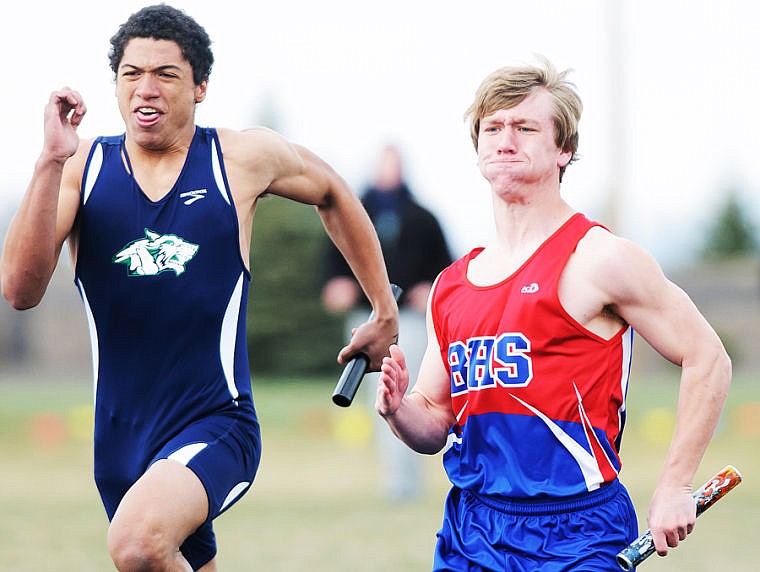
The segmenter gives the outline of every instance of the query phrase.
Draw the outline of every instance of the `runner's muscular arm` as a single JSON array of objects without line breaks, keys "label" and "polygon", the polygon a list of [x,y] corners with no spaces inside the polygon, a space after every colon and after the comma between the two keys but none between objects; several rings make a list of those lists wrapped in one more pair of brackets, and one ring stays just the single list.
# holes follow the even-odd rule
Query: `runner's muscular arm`
[{"label": "runner's muscular arm", "polygon": [[44,132],[45,136],[43,149],[35,165],[31,181],[7,233],[0,263],[0,274],[3,295],[14,308],[22,310],[36,306],[41,301],[57,263],[64,242],[72,232],[79,205],[79,181],[90,143],[80,142],[75,132],[86,111],[80,95],[72,90],[65,88],[52,94],[45,110]]},{"label": "runner's muscular arm", "polygon": [[604,254],[592,279],[593,283],[608,299],[610,309],[634,328],[659,354],[682,368],[675,428],[663,468],[649,508],[648,519],[658,555],[666,555],[668,547],[675,547],[693,528],[695,521],[695,507],[691,494],[693,479],[719,420],[731,379],[730,360],[718,336],[683,290],[666,278],[657,262],[648,252],[626,240],[608,235],[604,240]]},{"label": "runner's muscular arm", "polygon": [[457,420],[451,409],[450,383],[448,374],[441,360],[439,346],[432,321],[429,300],[426,319],[428,342],[416,382],[410,392],[406,394],[409,383],[409,374],[403,353],[398,346],[391,346],[391,356],[384,359],[378,386],[375,406],[378,413],[384,418],[395,435],[415,451],[424,454],[436,454],[446,445],[449,429]]},{"label": "runner's muscular arm", "polygon": [[247,171],[256,173],[257,180],[250,188],[255,188],[250,206],[251,220],[256,198],[266,192],[315,206],[327,233],[346,259],[372,306],[374,314],[372,322],[361,326],[347,346],[339,353],[339,360],[342,364],[359,351],[370,356],[370,369],[378,370],[383,357],[388,354],[388,348],[398,336],[398,311],[389,283],[379,241],[367,213],[350,187],[330,166],[306,148],[292,144],[270,130],[259,128],[242,133],[249,138],[245,145],[255,144],[256,153],[247,153],[256,164],[249,164]]}]

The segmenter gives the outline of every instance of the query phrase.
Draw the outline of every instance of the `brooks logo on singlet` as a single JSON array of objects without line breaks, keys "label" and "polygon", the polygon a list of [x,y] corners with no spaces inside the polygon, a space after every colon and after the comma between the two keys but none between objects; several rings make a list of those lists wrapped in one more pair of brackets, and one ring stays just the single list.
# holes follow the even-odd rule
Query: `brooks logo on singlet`
[{"label": "brooks logo on singlet", "polygon": [[180,198],[186,199],[184,202],[185,205],[190,205],[199,200],[204,199],[207,193],[207,189],[199,189],[185,192],[180,194]]},{"label": "brooks logo on singlet", "polygon": [[133,241],[128,244],[113,257],[113,262],[127,264],[129,276],[153,276],[165,271],[173,271],[177,276],[183,273],[187,264],[197,253],[199,246],[186,241],[182,238],[172,234],[162,235],[145,228],[145,237]]}]

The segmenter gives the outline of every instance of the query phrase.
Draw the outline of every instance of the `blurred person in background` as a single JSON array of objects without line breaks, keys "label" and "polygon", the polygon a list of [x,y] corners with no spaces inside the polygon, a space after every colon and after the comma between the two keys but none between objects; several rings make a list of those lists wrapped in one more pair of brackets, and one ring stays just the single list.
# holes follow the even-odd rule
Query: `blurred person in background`
[{"label": "blurred person in background", "polygon": [[719,420],[731,380],[731,363],[720,339],[684,291],[668,279],[650,253],[583,216],[562,198],[559,184],[576,155],[582,103],[573,84],[547,60],[538,64],[501,68],[484,78],[467,113],[480,171],[490,185],[496,233],[494,241],[473,250],[443,271],[435,281],[428,309],[428,345],[414,388],[408,392],[411,375],[402,349],[395,344],[384,361],[377,391],[376,409],[397,436],[417,452],[433,454],[443,451],[443,464],[451,484],[434,555],[434,570],[563,570],[606,571],[617,569],[616,554],[637,537],[637,518],[629,494],[618,479],[634,330],[659,353],[682,369],[674,434],[647,513],[656,551],[662,556],[685,539],[695,526],[696,508],[692,493],[693,479]]},{"label": "blurred person in background", "polygon": [[52,93],[44,112],[44,143],[28,189],[7,233],[0,269],[3,296],[17,309],[31,308],[41,302],[66,240],[75,265],[75,277],[90,325],[95,383],[94,477],[110,522],[107,541],[111,557],[119,571],[216,570],[216,540],[211,522],[250,489],[259,464],[262,441],[253,401],[246,338],[246,302],[251,273],[248,267],[253,218],[258,199],[267,192],[315,206],[327,232],[349,262],[374,310],[374,319],[361,325],[338,359],[345,362],[358,351],[367,354],[375,371],[398,333],[397,311],[375,231],[360,202],[342,178],[314,154],[263,128],[240,131],[196,126],[195,107],[205,99],[213,58],[206,30],[183,12],[161,3],[134,12],[111,39],[110,61],[115,77],[116,98],[125,126],[125,134],[81,141],[77,131],[87,111],[82,95],[67,87]]},{"label": "blurred person in background", "polygon": [[[372,182],[363,192],[361,199],[377,231],[390,280],[404,290],[399,302],[399,335],[403,341],[410,370],[416,372],[426,347],[425,311],[430,290],[437,274],[452,261],[448,245],[438,220],[430,211],[417,202],[405,179],[401,154],[396,145],[388,144],[380,152]],[[381,419],[372,414],[382,467],[381,484],[383,494],[394,500],[409,499],[418,494],[421,486],[420,461],[419,456],[387,432]],[[340,252],[329,242],[326,247],[324,266],[325,280],[322,291],[323,306],[331,313],[345,315],[346,335],[350,336],[352,328],[366,319],[369,309],[368,303]],[[374,404],[377,376],[372,373],[363,383],[369,401]]]}]

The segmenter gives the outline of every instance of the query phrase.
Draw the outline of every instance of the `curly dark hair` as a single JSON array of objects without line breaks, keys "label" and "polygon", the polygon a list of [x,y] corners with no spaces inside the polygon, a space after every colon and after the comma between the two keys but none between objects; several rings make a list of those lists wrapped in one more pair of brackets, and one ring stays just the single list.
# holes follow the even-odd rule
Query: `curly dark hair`
[{"label": "curly dark hair", "polygon": [[116,74],[127,43],[133,38],[148,38],[173,41],[179,46],[184,57],[190,64],[193,70],[193,78],[196,85],[208,79],[213,65],[213,55],[210,47],[211,41],[205,29],[183,11],[164,4],[159,4],[146,7],[133,14],[120,27],[110,41],[109,61],[112,71]]}]

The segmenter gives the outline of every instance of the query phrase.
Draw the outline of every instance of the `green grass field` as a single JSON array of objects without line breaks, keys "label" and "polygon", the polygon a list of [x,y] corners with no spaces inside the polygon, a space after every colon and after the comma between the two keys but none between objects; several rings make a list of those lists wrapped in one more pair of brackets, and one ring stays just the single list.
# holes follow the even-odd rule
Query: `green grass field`
[{"label": "green grass field", "polygon": [[[220,570],[227,572],[265,570],[269,572],[322,571],[428,571],[447,486],[438,456],[424,458],[426,493],[409,503],[394,503],[379,495],[378,461],[370,434],[371,420],[359,401],[346,410],[333,405],[330,399],[335,379],[276,382],[258,379],[253,387],[264,433],[264,453],[259,474],[251,492],[216,521]],[[89,381],[69,382],[2,380],[0,384],[0,567],[17,572],[75,571],[80,572],[113,570],[104,545],[107,524],[91,474],[91,397]],[[639,570],[706,572],[755,569],[754,530],[760,511],[760,454],[760,379],[736,379],[721,425],[697,475],[697,486],[726,464],[734,464],[745,476],[742,484],[701,518],[693,534],[666,558],[651,557]],[[632,493],[643,528],[646,508],[660,468],[672,426],[677,387],[672,379],[632,384],[629,396],[629,420],[624,439],[622,480]]]}]

